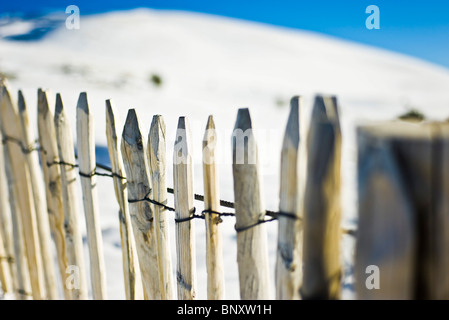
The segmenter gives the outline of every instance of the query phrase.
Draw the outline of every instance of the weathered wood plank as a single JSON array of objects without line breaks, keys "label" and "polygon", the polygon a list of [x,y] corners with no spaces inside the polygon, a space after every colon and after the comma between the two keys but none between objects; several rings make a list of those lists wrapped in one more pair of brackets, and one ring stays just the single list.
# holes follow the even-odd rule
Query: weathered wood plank
[{"label": "weathered wood plank", "polygon": [[215,161],[215,149],[217,142],[217,138],[213,116],[209,116],[203,140],[203,171],[204,193],[204,209],[212,211],[205,214],[206,232],[206,262],[208,278],[207,289],[207,296],[209,300],[220,300],[224,298],[224,288],[225,284],[224,279],[223,251],[222,236],[222,231],[220,225],[222,221],[219,215],[212,212],[219,212],[220,207],[219,188],[219,180],[217,167]]},{"label": "weathered wood plank", "polygon": [[[163,117],[159,115],[155,115],[152,121],[148,137],[148,145],[147,149],[153,188],[153,196],[155,201],[166,204],[167,200],[166,175],[166,129]],[[167,211],[163,206],[154,205],[155,230],[157,246],[161,296],[162,300],[170,300],[174,298],[173,285],[172,267],[170,245],[170,235],[167,218]]]},{"label": "weathered wood plank", "polygon": [[144,144],[138,122],[137,116],[134,109],[129,109],[122,136],[121,149],[127,180],[128,193],[130,214],[134,232],[142,277],[145,298],[152,300],[161,298],[159,283],[159,276],[156,238],[154,228],[154,213],[153,205],[146,201],[138,201],[147,197],[152,199],[153,194]]},{"label": "weathered wood plank", "polygon": [[[425,239],[417,236],[424,233],[429,223],[424,222],[432,217],[427,214],[420,227],[419,211],[426,207],[430,197],[430,175],[431,151],[432,146],[430,132],[422,130],[416,125],[393,123],[391,124],[359,127],[357,131],[358,147],[358,177],[359,217],[355,261],[356,294],[359,299],[414,299],[421,290],[427,286],[421,270],[429,261],[424,261],[427,253],[422,254],[427,246]],[[378,289],[372,289],[374,279],[368,277],[378,271]],[[377,271],[368,270],[373,265]]]},{"label": "weathered wood plank", "polygon": [[267,239],[265,224],[257,224],[265,218],[265,211],[261,197],[262,187],[259,175],[258,153],[250,116],[248,109],[239,109],[232,138],[234,190],[236,219],[237,241],[237,259],[239,272],[240,290],[240,296],[242,300],[270,299]]},{"label": "weathered wood plank", "polygon": [[125,177],[122,158],[120,152],[112,104],[111,100],[106,100],[106,133],[109,153],[111,164],[112,172],[116,174],[113,178],[115,194],[119,205],[119,218],[123,266],[126,298],[129,300],[143,300],[143,293],[142,282],[135,240],[134,237],[128,203],[127,185],[126,181],[120,177]]},{"label": "weathered wood plank", "polygon": [[4,151],[4,158],[6,179],[8,183],[8,193],[10,202],[11,218],[13,236],[14,254],[14,260],[16,268],[15,270],[17,278],[17,282],[15,292],[17,299],[22,300],[30,299],[32,296],[31,282],[28,267],[27,257],[24,236],[22,217],[17,199],[16,190],[16,181],[13,175],[11,166],[8,146],[5,146]]},{"label": "weathered wood plank", "polygon": [[183,300],[193,300],[196,296],[196,277],[195,273],[196,269],[194,228],[194,224],[190,217],[192,216],[194,207],[193,203],[194,195],[193,190],[192,149],[191,133],[188,121],[185,117],[179,117],[175,142],[174,146],[173,161],[174,195],[176,214],[176,240],[177,244],[176,248],[177,256],[177,285],[178,299]]},{"label": "weathered wood plank", "polygon": [[61,183],[61,173],[60,166],[50,164],[59,162],[59,158],[53,112],[49,109],[48,92],[38,89],[38,110],[37,117],[41,159],[46,193],[48,215],[51,229],[56,248],[59,271],[65,298],[67,300],[71,300],[71,292],[65,284],[66,272],[68,265],[68,261],[66,245],[64,208],[63,203]]},{"label": "weathered wood plank", "polygon": [[27,148],[27,152],[23,153],[29,170],[31,187],[36,215],[38,232],[41,250],[45,283],[47,296],[48,300],[54,300],[58,299],[57,282],[52,247],[49,218],[46,199],[44,193],[44,187],[42,174],[40,168],[37,150],[34,151],[36,139],[33,139],[30,126],[28,113],[24,97],[19,89],[18,100],[18,105],[19,117],[22,134],[22,140],[23,146]]},{"label": "weathered wood plank", "polygon": [[65,221],[65,232],[68,263],[68,270],[66,270],[66,279],[65,284],[72,292],[72,300],[83,300],[88,298],[85,266],[84,261],[82,236],[80,228],[79,219],[80,215],[78,193],[76,182],[77,182],[77,174],[76,169],[73,165],[75,161],[74,146],[71,128],[63,105],[61,95],[57,93],[54,119],[59,159],[60,163],[61,181]]},{"label": "weathered wood plank", "polygon": [[86,92],[80,93],[77,105],[77,141],[78,159],[83,199],[90,261],[90,269],[93,300],[107,300],[106,276],[101,229],[101,224],[99,218],[99,212],[97,188],[96,176],[94,175],[96,168],[94,125],[94,121],[90,113]]},{"label": "weathered wood plank", "polygon": [[303,274],[303,284],[301,288],[301,296],[305,299],[339,299],[341,294],[341,279],[342,271],[341,267],[340,250],[341,221],[340,192],[341,135],[336,98],[317,96],[313,108],[309,130],[308,143],[307,178],[305,194],[304,213]]},{"label": "weathered wood plank", "polygon": [[302,219],[303,215],[302,211],[304,184],[304,156],[302,149],[303,139],[300,135],[301,102],[300,97],[295,97],[291,99],[290,112],[284,137],[281,155],[280,188],[280,196],[279,211],[293,216],[282,215],[279,217],[278,238],[276,265],[276,298],[279,300],[300,299],[299,291],[302,279]]}]

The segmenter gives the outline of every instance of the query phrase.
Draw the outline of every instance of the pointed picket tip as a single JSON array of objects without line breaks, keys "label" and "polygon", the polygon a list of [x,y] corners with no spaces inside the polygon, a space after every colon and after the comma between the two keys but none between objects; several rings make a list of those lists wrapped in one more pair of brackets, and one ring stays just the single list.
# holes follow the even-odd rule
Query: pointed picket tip
[{"label": "pointed picket tip", "polygon": [[[174,144],[176,152],[173,153],[174,161],[175,164],[184,163],[190,163],[191,159],[191,147],[192,149],[191,140],[191,134],[189,122],[187,117],[181,116],[178,121],[175,143]],[[187,160],[184,159],[187,157]]]},{"label": "pointed picket tip", "polygon": [[1,86],[0,97],[0,101],[4,99],[7,99],[12,105],[12,100],[10,95],[10,91],[7,83],[5,83]]},{"label": "pointed picket tip", "polygon": [[166,126],[162,115],[154,115],[152,121],[149,132],[148,137],[148,150],[154,158],[150,157],[152,160],[150,164],[153,165],[155,160],[159,161],[163,156],[165,159],[165,152],[166,130]]},{"label": "pointed picket tip", "polygon": [[112,100],[108,99],[105,101],[105,105],[106,115],[107,117],[114,122],[114,117],[113,106]]},{"label": "pointed picket tip", "polygon": [[208,118],[207,124],[206,126],[204,135],[203,140],[203,148],[206,147],[208,147],[210,143],[215,142],[216,136],[215,125],[212,114]]},{"label": "pointed picket tip", "polygon": [[155,134],[159,132],[164,138],[165,140],[166,126],[162,115],[154,115],[152,121],[150,128],[150,132],[149,134],[154,137],[156,137],[156,135]]},{"label": "pointed picket tip", "polygon": [[63,115],[64,113],[64,108],[62,100],[60,93],[57,93],[56,96],[55,113],[55,118],[57,118]]},{"label": "pointed picket tip", "polygon": [[186,126],[188,126],[188,119],[184,116],[180,116],[178,120],[178,124],[177,129],[186,129]]},{"label": "pointed picket tip", "polygon": [[5,79],[0,79],[0,87],[1,91],[0,92],[1,94],[6,93],[10,94],[9,93],[9,84],[7,80]]},{"label": "pointed picket tip", "polygon": [[214,122],[213,115],[209,115],[206,127],[206,129],[215,129],[215,124]]},{"label": "pointed picket tip", "polygon": [[[2,89],[0,96],[0,102],[1,112],[7,112],[2,115],[6,118],[11,117],[11,119],[16,119],[14,118],[18,116],[18,110],[15,102],[11,97],[9,88],[7,86],[3,86]],[[11,124],[6,122],[5,120],[4,126],[8,126]]]},{"label": "pointed picket tip", "polygon": [[290,111],[285,132],[283,144],[283,149],[288,149],[292,147],[298,150],[300,139],[300,127],[299,120],[300,113],[301,97],[296,96],[291,99],[290,106]]},{"label": "pointed picket tip", "polygon": [[234,129],[240,129],[244,131],[246,131],[248,129],[252,129],[252,122],[249,110],[248,108],[240,108],[238,111],[238,112]]},{"label": "pointed picket tip", "polygon": [[50,110],[49,107],[48,98],[47,96],[48,92],[43,90],[40,88],[39,87],[37,96],[38,98],[38,115],[42,115],[45,117]]},{"label": "pointed picket tip", "polygon": [[87,114],[89,114],[89,107],[87,97],[87,93],[85,92],[81,92],[79,96],[79,97],[77,104],[77,109],[80,110],[84,111]]},{"label": "pointed picket tip", "polygon": [[140,130],[136,112],[135,109],[129,109],[125,123],[122,135],[123,141],[130,145],[132,145],[137,144],[137,145],[139,149],[143,148],[142,142],[142,138]]},{"label": "pointed picket tip", "polygon": [[[175,142],[175,145],[179,144],[177,143],[182,143],[187,147],[190,142],[188,141],[190,138],[190,127],[189,122],[187,117],[183,116],[182,116],[178,118],[177,135]],[[178,138],[182,138],[181,140]]]},{"label": "pointed picket tip", "polygon": [[327,120],[327,111],[324,96],[320,94],[315,96],[314,104],[312,110],[311,121],[314,122]]},{"label": "pointed picket tip", "polygon": [[25,99],[23,95],[22,90],[18,90],[18,110],[20,113],[25,112],[26,112],[26,106]]},{"label": "pointed picket tip", "polygon": [[115,118],[113,108],[113,104],[111,100],[107,99],[105,102],[106,123],[106,133],[108,134],[109,130],[112,137],[115,140],[117,140],[116,131]]},{"label": "pointed picket tip", "polygon": [[337,102],[337,97],[330,95],[328,96],[319,94],[315,98],[315,100],[312,112],[312,122],[330,121],[339,122],[339,114]]}]

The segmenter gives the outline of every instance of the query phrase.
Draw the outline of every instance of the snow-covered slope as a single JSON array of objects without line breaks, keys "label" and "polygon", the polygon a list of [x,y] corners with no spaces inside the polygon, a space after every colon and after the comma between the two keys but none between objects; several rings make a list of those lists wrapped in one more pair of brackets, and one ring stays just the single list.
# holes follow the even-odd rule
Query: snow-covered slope
[{"label": "snow-covered slope", "polygon": [[[144,137],[146,137],[153,114],[162,114],[166,120],[168,143],[168,159],[170,159],[178,116],[185,115],[190,119],[195,145],[195,192],[202,193],[201,143],[208,114],[214,115],[219,137],[220,154],[221,199],[233,200],[230,139],[238,107],[249,107],[255,128],[260,132],[259,146],[265,187],[266,208],[276,210],[278,204],[280,147],[288,113],[288,101],[294,95],[303,95],[306,114],[311,109],[314,93],[336,94],[340,100],[343,135],[343,208],[346,223],[353,222],[356,215],[354,128],[358,121],[390,119],[412,107],[417,108],[431,118],[449,118],[449,70],[408,57],[312,33],[217,17],[190,13],[153,11],[141,9],[82,17],[80,30],[68,30],[62,25],[39,41],[17,42],[0,39],[0,71],[13,76],[9,83],[14,90],[23,89],[34,118],[37,87],[48,88],[61,94],[75,127],[75,110],[78,94],[86,90],[96,123],[96,137],[100,159],[107,161],[105,128],[104,99],[114,99],[120,132],[129,107],[136,108]],[[116,205],[111,181],[107,178],[98,177],[100,185],[101,220],[105,245],[109,298],[124,298]],[[234,223],[231,218],[223,223],[226,272],[226,298],[239,298]],[[198,297],[206,298],[206,280],[204,230],[203,221],[197,221]],[[277,232],[277,223],[270,223],[268,227],[270,259],[274,284],[274,262]],[[344,239],[346,263],[351,251],[351,240]],[[163,82],[157,87],[149,78],[156,74]],[[171,165],[168,169],[168,186],[172,185]],[[172,228],[172,245],[174,245],[174,228]],[[9,31],[14,30],[13,26],[7,25]]]}]

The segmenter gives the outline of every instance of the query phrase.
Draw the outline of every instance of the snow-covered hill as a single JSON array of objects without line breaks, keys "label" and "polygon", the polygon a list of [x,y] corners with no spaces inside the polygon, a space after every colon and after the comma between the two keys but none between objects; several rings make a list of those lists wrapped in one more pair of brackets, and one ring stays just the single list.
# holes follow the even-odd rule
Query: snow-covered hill
[{"label": "snow-covered hill", "polygon": [[[14,90],[23,89],[34,120],[37,88],[50,88],[54,93],[60,92],[75,129],[75,110],[78,94],[87,91],[91,109],[95,112],[96,138],[100,161],[107,161],[104,100],[112,97],[120,130],[129,107],[137,110],[143,135],[147,135],[153,114],[163,114],[167,126],[168,156],[170,160],[178,116],[189,116],[195,144],[195,192],[202,194],[201,142],[208,115],[213,113],[217,127],[220,149],[221,199],[233,200],[230,139],[238,107],[249,107],[255,128],[260,132],[259,145],[267,209],[276,210],[278,204],[280,147],[288,113],[288,101],[294,95],[303,95],[306,111],[310,111],[315,93],[336,94],[340,101],[343,136],[343,210],[346,224],[355,222],[356,213],[354,128],[358,122],[393,118],[411,108],[418,108],[430,118],[449,118],[449,70],[413,58],[312,33],[193,13],[155,11],[141,9],[81,17],[81,29],[68,31],[63,22],[39,41],[16,42],[0,38],[0,72],[10,75],[10,85]],[[111,181],[107,178],[98,177],[100,185],[101,220],[105,245],[109,298],[120,299],[124,297],[116,204]],[[224,223],[226,278],[226,298],[239,298],[234,223],[231,218]],[[206,282],[204,227],[203,221],[197,221],[198,298],[206,298]],[[33,29],[29,22],[19,21],[0,25],[0,36]],[[270,223],[268,228],[270,258],[274,284],[274,262],[277,234],[277,223]],[[345,238],[343,242],[348,265],[352,241]],[[168,165],[168,186],[172,185],[171,165]],[[174,227],[171,231],[174,240]]]}]

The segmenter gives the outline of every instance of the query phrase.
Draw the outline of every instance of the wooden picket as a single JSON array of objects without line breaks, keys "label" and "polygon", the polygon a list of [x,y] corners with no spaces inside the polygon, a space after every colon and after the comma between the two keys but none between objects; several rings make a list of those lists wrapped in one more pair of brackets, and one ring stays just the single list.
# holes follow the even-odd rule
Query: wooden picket
[{"label": "wooden picket", "polygon": [[203,140],[203,171],[204,193],[204,205],[205,211],[210,210],[206,214],[205,218],[206,226],[206,258],[208,278],[207,294],[208,300],[220,300],[224,298],[224,275],[223,254],[222,233],[220,225],[222,220],[216,212],[219,212],[220,202],[218,185],[219,181],[218,170],[215,157],[216,156],[215,149],[217,142],[217,138],[213,116],[209,116]]},{"label": "wooden picket", "polygon": [[65,221],[65,232],[68,261],[68,269],[64,278],[64,285],[69,287],[73,300],[83,300],[87,299],[88,292],[83,251],[83,245],[79,219],[80,213],[78,202],[77,177],[76,168],[74,167],[75,159],[74,146],[71,128],[63,105],[61,95],[57,93],[54,119],[59,159],[59,162],[50,163],[49,165],[59,165],[61,172],[61,182]]},{"label": "wooden picket", "polygon": [[303,283],[301,289],[301,294],[304,299],[339,299],[341,294],[341,281],[342,271],[340,255],[341,220],[340,191],[341,134],[337,102],[334,97],[317,96],[312,112],[308,140],[307,180],[306,185],[304,207],[304,228],[303,261],[304,266]]},{"label": "wooden picket", "polygon": [[6,146],[5,151],[4,163],[5,169],[6,179],[8,183],[8,193],[10,201],[10,208],[12,227],[12,231],[14,242],[14,258],[16,269],[16,275],[17,279],[15,291],[17,299],[22,300],[26,300],[32,298],[31,287],[31,283],[27,260],[22,219],[16,193],[15,181],[13,177],[8,148]]},{"label": "wooden picket", "polygon": [[[160,203],[167,203],[166,173],[166,128],[163,118],[159,115],[155,115],[152,121],[148,138],[147,149],[153,189],[153,194],[154,200]],[[158,265],[159,271],[161,298],[164,300],[170,300],[174,298],[172,269],[170,245],[170,234],[168,225],[167,210],[161,206],[154,206],[154,218],[156,222],[155,231],[157,247]]]},{"label": "wooden picket", "polygon": [[265,210],[262,203],[261,194],[261,183],[259,175],[259,166],[256,142],[253,131],[251,118],[248,109],[239,109],[234,129],[234,133],[232,141],[234,189],[237,239],[237,260],[239,269],[240,295],[242,300],[270,299],[268,255],[267,248],[267,237],[265,225],[257,223],[265,219]]},{"label": "wooden picket", "polygon": [[[68,265],[68,254],[66,246],[65,219],[61,181],[61,170],[59,165],[51,165],[54,163],[59,163],[59,158],[53,112],[49,109],[48,92],[38,89],[38,111],[37,120],[39,137],[39,141],[41,148],[40,153],[42,164],[42,169],[44,178],[48,213],[52,235],[55,243],[60,279],[66,279],[66,272]],[[63,283],[64,298],[71,301],[71,290]]]},{"label": "wooden picket", "polygon": [[48,216],[46,198],[44,194],[44,187],[42,175],[40,168],[38,154],[37,152],[33,152],[33,147],[34,139],[32,138],[27,108],[22,92],[19,89],[18,104],[19,117],[22,133],[22,144],[27,150],[24,155],[29,171],[30,182],[36,215],[37,222],[37,227],[40,243],[42,258],[47,298],[53,300],[58,299],[57,285],[55,268],[52,256],[52,247],[50,229],[50,224]]},{"label": "wooden picket", "polygon": [[[448,239],[449,217],[448,197],[449,193],[449,164],[448,160],[449,130],[449,123],[438,123],[416,124],[392,122],[359,127],[357,132],[359,153],[358,158],[358,172],[360,201],[359,212],[360,217],[356,251],[355,268],[357,299],[418,299],[445,300],[449,299],[449,282],[445,274],[449,264],[449,243]],[[377,269],[379,290],[370,290],[370,286],[365,285],[366,273],[374,265]]]},{"label": "wooden picket", "polygon": [[103,300],[107,299],[106,279],[106,274],[100,225],[96,178],[94,174],[96,169],[95,147],[94,134],[94,122],[90,113],[86,92],[82,92],[79,96],[77,107],[77,139],[78,159],[83,197],[83,202],[87,232],[88,244],[90,260],[90,265],[92,289],[93,298],[97,300]]},{"label": "wooden picket", "polygon": [[303,175],[302,168],[304,165],[304,156],[302,153],[302,143],[303,137],[300,136],[300,120],[302,116],[301,103],[300,97],[294,97],[291,101],[290,112],[285,133],[281,154],[281,169],[280,198],[279,211],[287,214],[279,217],[279,223],[276,268],[276,298],[281,300],[300,299],[299,293],[302,277],[302,269],[301,265],[302,259],[302,207]]},{"label": "wooden picket", "polygon": [[137,117],[135,110],[131,109],[128,113],[122,136],[121,149],[127,180],[128,198],[131,219],[136,240],[137,250],[140,266],[144,291],[144,298],[152,300],[161,298],[159,279],[157,248],[154,226],[154,210],[152,204],[142,200],[146,198],[152,198],[153,192],[149,175],[149,170],[147,158]]},{"label": "wooden picket", "polygon": [[121,239],[122,255],[124,272],[125,290],[125,295],[128,300],[143,300],[143,290],[136,245],[134,237],[128,203],[127,184],[124,180],[125,175],[123,167],[123,161],[121,156],[115,123],[115,119],[111,100],[106,100],[106,133],[109,153],[111,164],[111,170],[115,175],[113,176],[115,193],[120,208],[118,213]]},{"label": "wooden picket", "polygon": [[195,298],[196,294],[196,279],[195,270],[196,264],[195,251],[194,224],[191,218],[194,213],[194,207],[193,202],[194,198],[193,189],[192,149],[192,138],[189,123],[186,117],[179,117],[174,148],[173,157],[174,198],[176,213],[176,229],[177,275],[176,273],[177,285],[178,299],[183,300],[190,300]]}]

